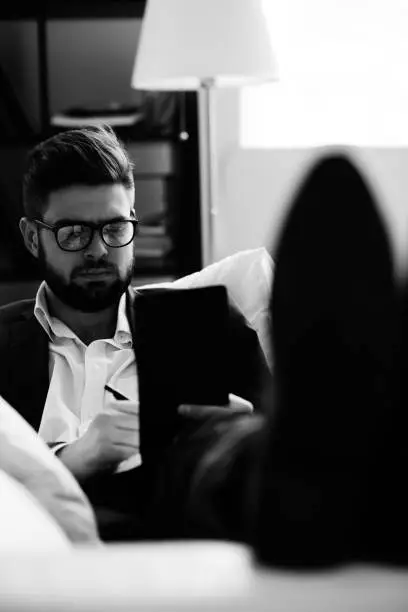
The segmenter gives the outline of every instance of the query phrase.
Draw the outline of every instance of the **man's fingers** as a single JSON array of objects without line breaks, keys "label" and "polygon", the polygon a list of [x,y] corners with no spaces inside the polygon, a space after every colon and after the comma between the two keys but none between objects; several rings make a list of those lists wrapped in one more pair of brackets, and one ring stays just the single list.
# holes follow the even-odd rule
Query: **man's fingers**
[{"label": "man's fingers", "polygon": [[187,416],[196,419],[203,419],[218,415],[222,416],[227,412],[232,412],[236,414],[248,414],[254,411],[252,403],[240,397],[233,394],[229,394],[229,403],[224,406],[195,405],[191,404],[186,404],[179,406],[178,411],[180,415]]},{"label": "man's fingers", "polygon": [[115,446],[118,447],[124,448],[125,451],[127,448],[132,450],[132,452],[139,449],[140,441],[139,432],[130,432],[122,433],[122,431],[120,436],[116,436],[112,441]]},{"label": "man's fingers", "polygon": [[209,418],[216,415],[223,415],[228,410],[227,406],[223,407],[217,406],[191,405],[181,405],[178,410],[179,414],[191,418],[196,419],[200,419]]},{"label": "man's fingers", "polygon": [[251,402],[234,394],[229,394],[229,405],[228,407],[232,410],[237,412],[250,413],[254,411],[253,405]]},{"label": "man's fingers", "polygon": [[123,401],[111,400],[105,410],[106,413],[115,414],[120,414],[132,416],[138,415],[139,411],[139,402],[131,400],[127,401]]},{"label": "man's fingers", "polygon": [[114,419],[113,423],[116,429],[120,430],[131,431],[139,431],[139,422],[135,415],[124,414],[112,415]]}]

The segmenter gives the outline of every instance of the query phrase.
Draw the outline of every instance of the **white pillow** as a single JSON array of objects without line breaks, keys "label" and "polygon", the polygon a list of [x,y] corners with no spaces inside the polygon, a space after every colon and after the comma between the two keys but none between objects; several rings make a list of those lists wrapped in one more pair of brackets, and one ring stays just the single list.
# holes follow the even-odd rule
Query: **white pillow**
[{"label": "white pillow", "polygon": [[197,272],[174,281],[145,285],[139,288],[154,287],[188,288],[220,284],[226,286],[230,300],[245,317],[249,325],[253,327],[257,333],[262,348],[269,364],[272,369],[272,357],[269,336],[270,319],[269,314],[269,301],[272,287],[273,273],[273,262],[266,248],[259,248],[240,251],[215,263],[208,266]]},{"label": "white pillow", "polygon": [[87,498],[74,477],[69,471],[54,455],[34,430],[4,399],[0,397],[0,469],[16,480],[27,489],[48,513],[52,516],[71,542],[96,544],[100,542],[97,532],[95,516]]},{"label": "white pillow", "polygon": [[65,534],[54,519],[49,515],[35,498],[30,494],[28,490],[7,474],[0,469],[0,553],[31,552],[49,552],[64,549],[70,549],[71,545]]}]

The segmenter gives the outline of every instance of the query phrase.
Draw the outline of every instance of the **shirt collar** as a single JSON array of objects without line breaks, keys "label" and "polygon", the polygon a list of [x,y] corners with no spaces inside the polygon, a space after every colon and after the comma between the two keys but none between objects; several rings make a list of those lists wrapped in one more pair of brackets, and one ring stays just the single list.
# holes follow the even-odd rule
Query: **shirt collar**
[{"label": "shirt collar", "polygon": [[118,343],[124,346],[131,348],[133,344],[132,335],[128,318],[126,312],[127,295],[126,292],[121,296],[118,308],[118,312],[116,329],[113,340]]},{"label": "shirt collar", "polygon": [[[48,287],[44,280],[40,285],[37,292],[34,309],[34,315],[47,334],[51,341],[55,341],[56,338],[66,338],[75,339],[77,338],[73,331],[61,321],[50,314],[48,306],[47,293]],[[128,348],[132,348],[132,336],[128,319],[126,313],[126,291],[121,297],[119,302],[116,328],[115,333],[112,339],[115,343]]]}]

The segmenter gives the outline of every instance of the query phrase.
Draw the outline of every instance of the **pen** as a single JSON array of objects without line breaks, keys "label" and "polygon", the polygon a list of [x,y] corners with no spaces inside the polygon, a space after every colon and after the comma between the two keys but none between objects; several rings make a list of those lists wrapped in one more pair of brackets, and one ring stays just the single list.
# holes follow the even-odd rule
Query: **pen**
[{"label": "pen", "polygon": [[116,400],[125,400],[129,401],[129,398],[128,398],[118,391],[106,384],[104,387],[104,389],[112,394]]}]

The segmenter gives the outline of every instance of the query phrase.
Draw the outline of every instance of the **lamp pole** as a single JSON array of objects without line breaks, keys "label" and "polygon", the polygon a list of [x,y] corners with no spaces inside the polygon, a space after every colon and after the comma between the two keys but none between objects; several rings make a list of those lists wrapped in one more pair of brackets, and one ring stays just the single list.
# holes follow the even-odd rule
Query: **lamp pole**
[{"label": "lamp pole", "polygon": [[207,78],[201,80],[199,90],[199,138],[201,197],[201,210],[202,266],[204,267],[214,262],[215,230],[215,218],[217,214],[217,207],[216,202],[217,198],[216,153],[215,141],[214,110],[214,96],[215,78]]}]

